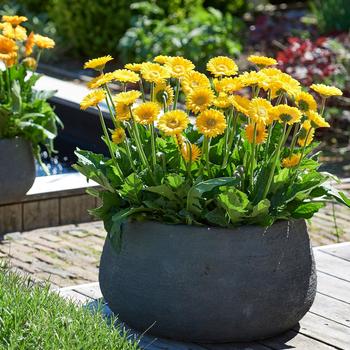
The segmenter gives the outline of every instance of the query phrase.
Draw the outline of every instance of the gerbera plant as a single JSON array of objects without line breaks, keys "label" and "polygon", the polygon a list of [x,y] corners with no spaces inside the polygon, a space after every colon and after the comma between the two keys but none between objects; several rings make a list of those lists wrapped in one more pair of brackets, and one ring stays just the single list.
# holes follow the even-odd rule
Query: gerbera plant
[{"label": "gerbera plant", "polygon": [[35,90],[34,85],[41,76],[35,73],[40,57],[42,50],[53,48],[55,44],[53,40],[32,32],[28,34],[24,25],[27,20],[25,16],[3,16],[0,25],[0,60],[3,64],[0,70],[0,139],[11,138],[18,136],[26,139],[31,142],[35,156],[45,170],[47,171],[46,167],[41,163],[40,152],[41,146],[45,146],[50,154],[53,150],[53,140],[57,133],[57,124],[61,124],[58,118],[46,100],[52,96],[52,92]]},{"label": "gerbera plant", "polygon": [[[126,65],[126,69],[104,74],[104,66],[112,57],[108,56],[88,61],[84,67],[95,69],[99,74],[88,85],[94,89],[81,103],[81,108],[98,108],[104,139],[109,151],[109,157],[77,149],[78,163],[74,166],[83,174],[99,183],[102,187],[97,190],[89,190],[91,194],[101,199],[101,205],[92,213],[103,220],[112,241],[119,243],[122,222],[128,219],[141,220],[153,220],[171,224],[208,225],[227,227],[250,224],[269,226],[277,220],[309,218],[329,201],[337,201],[350,207],[350,200],[342,193],[337,191],[330,186],[331,175],[317,171],[320,165],[314,150],[317,145],[314,136],[315,129],[330,126],[323,116],[327,98],[342,94],[338,88],[319,85],[310,86],[319,95],[320,107],[311,93],[306,91],[295,79],[273,67],[277,62],[272,58],[252,56],[248,60],[256,66],[256,70],[239,74],[237,64],[229,57],[218,57],[210,59],[207,65],[209,76],[196,71],[191,61],[181,57],[157,56],[153,62]],[[115,130],[107,130],[101,108],[102,102],[107,107]],[[112,81],[119,83],[122,92],[113,95],[108,85]]]}]

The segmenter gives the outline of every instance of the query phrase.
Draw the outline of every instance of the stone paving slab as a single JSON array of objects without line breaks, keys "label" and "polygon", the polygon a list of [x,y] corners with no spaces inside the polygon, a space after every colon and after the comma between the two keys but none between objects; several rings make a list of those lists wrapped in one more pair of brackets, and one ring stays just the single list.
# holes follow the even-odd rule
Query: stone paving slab
[{"label": "stone paving slab", "polygon": [[[40,229],[24,232],[17,232],[1,236],[3,239],[0,243],[0,259],[10,261],[11,265],[18,271],[29,274],[36,280],[47,280],[55,287],[61,287],[98,281],[98,270],[100,256],[106,234],[102,222],[91,222],[82,224],[61,226]],[[339,242],[350,241],[350,209],[337,205],[333,208],[332,204],[318,212],[308,224],[310,236],[314,246],[325,245]],[[335,213],[335,222],[332,214]],[[335,236],[337,231],[339,236]]]}]

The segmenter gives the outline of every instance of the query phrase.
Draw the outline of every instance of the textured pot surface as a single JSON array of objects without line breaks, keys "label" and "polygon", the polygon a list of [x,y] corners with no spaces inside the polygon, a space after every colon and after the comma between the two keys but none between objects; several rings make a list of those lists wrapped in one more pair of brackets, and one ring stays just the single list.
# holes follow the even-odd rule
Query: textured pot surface
[{"label": "textured pot surface", "polygon": [[257,340],[275,335],[294,327],[312,305],[316,291],[316,277],[313,255],[304,221],[299,221],[281,221],[266,229],[255,226],[244,226],[234,229],[211,228],[180,225],[169,225],[152,222],[136,222],[128,223],[123,226],[123,240],[121,253],[117,253],[111,245],[110,240],[106,240],[101,259],[99,280],[102,293],[110,308],[128,325],[142,332],[152,326],[148,332],[157,336],[197,342],[225,342]]},{"label": "textured pot surface", "polygon": [[35,163],[31,145],[28,141],[18,137],[11,139],[0,139],[0,204],[14,202],[22,199],[27,192],[31,187],[35,179]]}]

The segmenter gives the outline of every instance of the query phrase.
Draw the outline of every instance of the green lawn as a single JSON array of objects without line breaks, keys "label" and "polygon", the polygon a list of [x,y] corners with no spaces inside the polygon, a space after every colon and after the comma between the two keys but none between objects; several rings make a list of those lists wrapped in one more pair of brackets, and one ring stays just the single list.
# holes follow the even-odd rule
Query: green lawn
[{"label": "green lawn", "polygon": [[0,349],[22,350],[32,349],[39,350],[43,349],[76,350],[118,349],[133,350],[138,348],[137,343],[132,341],[128,335],[120,329],[113,327],[114,319],[110,319],[110,325],[102,318],[101,313],[92,313],[86,308],[78,307],[71,302],[65,300],[49,290],[48,286],[42,286],[34,283],[28,279],[10,271],[7,267],[0,263]]}]

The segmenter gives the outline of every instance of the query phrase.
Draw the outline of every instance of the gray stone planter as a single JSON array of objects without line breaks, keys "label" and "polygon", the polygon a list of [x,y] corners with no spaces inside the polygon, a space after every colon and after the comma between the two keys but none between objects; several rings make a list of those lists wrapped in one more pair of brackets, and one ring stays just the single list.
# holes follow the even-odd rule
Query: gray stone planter
[{"label": "gray stone planter", "polygon": [[28,141],[18,137],[10,139],[0,139],[0,204],[15,202],[23,198],[26,193],[31,187],[35,179],[35,163],[31,145]]},{"label": "gray stone planter", "polygon": [[120,253],[115,252],[107,238],[101,258],[99,281],[103,296],[111,309],[129,326],[140,331],[144,331],[151,327],[147,332],[157,336],[196,342],[222,342],[249,341],[270,337],[294,327],[312,305],[316,290],[316,277],[313,255],[304,221],[281,221],[266,229],[255,226],[245,226],[234,229],[211,228],[180,225],[169,225],[152,222],[131,222],[123,226],[123,245]]}]

